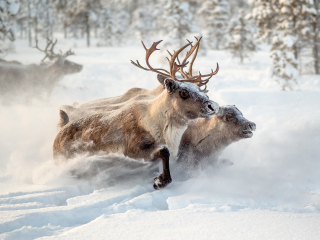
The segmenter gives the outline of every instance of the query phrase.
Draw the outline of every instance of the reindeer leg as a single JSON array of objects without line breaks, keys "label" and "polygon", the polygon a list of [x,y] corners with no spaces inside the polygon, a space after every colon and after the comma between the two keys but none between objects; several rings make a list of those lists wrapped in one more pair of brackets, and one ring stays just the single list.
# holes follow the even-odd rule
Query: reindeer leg
[{"label": "reindeer leg", "polygon": [[158,190],[165,187],[172,182],[169,166],[169,159],[170,155],[169,151],[167,147],[164,147],[162,148],[154,154],[154,159],[156,159],[161,158],[162,160],[163,169],[163,173],[156,177],[153,185],[154,189]]}]

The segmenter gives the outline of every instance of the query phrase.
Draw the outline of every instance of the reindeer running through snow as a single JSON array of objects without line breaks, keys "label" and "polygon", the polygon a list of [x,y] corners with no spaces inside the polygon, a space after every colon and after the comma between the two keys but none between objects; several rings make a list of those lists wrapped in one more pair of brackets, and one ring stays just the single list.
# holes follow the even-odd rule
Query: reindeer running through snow
[{"label": "reindeer running through snow", "polygon": [[[198,119],[189,123],[187,129],[184,133],[181,140],[177,161],[186,172],[192,172],[195,168],[200,167],[208,163],[212,164],[217,162],[219,156],[224,149],[231,144],[242,139],[251,138],[253,135],[252,131],[256,130],[256,124],[244,118],[240,110],[233,105],[227,105],[220,108],[218,113],[211,119]],[[163,89],[162,85],[167,76],[158,74],[157,78],[161,85],[151,90],[139,88],[133,88],[129,90],[121,96],[117,97],[101,99],[84,104],[77,108],[71,106],[65,105],[60,108],[60,127],[70,122],[85,116],[89,116],[94,114],[103,112],[106,114],[118,109],[125,105],[139,100],[148,99],[152,99],[162,93]],[[194,46],[192,46],[188,54],[192,55],[192,51],[199,49],[200,38]],[[150,70],[143,67],[138,62],[133,64],[145,70]],[[197,52],[196,50],[193,60],[194,61]],[[217,74],[218,67],[215,72]]]},{"label": "reindeer running through snow", "polygon": [[[41,61],[41,65],[34,64],[24,65],[16,61],[8,62],[4,60],[0,61],[0,91],[1,101],[9,103],[18,96],[22,96],[26,98],[27,101],[34,97],[41,98],[43,93],[47,93],[47,99],[49,99],[52,91],[59,81],[66,75],[76,73],[82,71],[82,65],[69,61],[65,58],[75,53],[70,50],[62,54],[62,52],[58,53],[58,54],[54,52],[54,48],[58,40],[54,41],[49,41],[45,49],[41,50],[36,44],[37,49],[45,53],[45,57]],[[49,59],[49,62],[45,62],[45,59]]]},{"label": "reindeer running through snow", "polygon": [[[192,43],[188,43],[173,54],[169,60],[170,70],[167,75],[168,78],[164,81],[163,86],[164,90],[158,96],[151,99],[136,101],[130,103],[123,106],[109,114],[103,112],[76,120],[69,123],[62,127],[54,142],[53,149],[54,158],[57,163],[71,158],[78,154],[87,152],[94,154],[101,152],[108,153],[120,153],[124,155],[138,160],[153,161],[160,159],[162,160],[163,172],[155,179],[154,188],[159,189],[165,187],[172,181],[170,173],[169,160],[176,157],[181,138],[190,121],[199,118],[211,118],[218,112],[219,108],[218,104],[210,100],[207,95],[200,90],[200,87],[191,82],[196,80],[200,83],[207,83],[208,78],[212,77],[216,73],[191,77],[194,79],[177,79],[175,75],[182,68],[189,63],[185,61],[178,65],[175,61],[181,51]],[[160,42],[153,43],[150,49],[145,48],[146,52],[146,63],[151,71],[158,72],[158,70],[151,67],[149,63],[149,57],[157,48]]]},{"label": "reindeer running through snow", "polygon": [[246,119],[235,105],[228,105],[224,106],[220,106],[219,111],[212,119],[198,119],[190,123],[187,128],[182,137],[177,158],[177,162],[184,172],[188,174],[193,173],[195,169],[218,163],[218,158],[224,149],[231,144],[237,141],[244,139],[251,138],[253,135],[252,131],[256,131],[256,124]]}]

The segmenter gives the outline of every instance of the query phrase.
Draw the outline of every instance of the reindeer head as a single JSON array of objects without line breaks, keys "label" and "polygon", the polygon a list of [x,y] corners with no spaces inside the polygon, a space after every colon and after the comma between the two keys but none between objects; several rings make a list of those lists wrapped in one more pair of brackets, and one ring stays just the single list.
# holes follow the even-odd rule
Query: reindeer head
[{"label": "reindeer head", "polygon": [[229,135],[233,135],[229,137],[234,138],[238,140],[244,138],[251,138],[253,135],[252,131],[255,131],[256,127],[256,124],[244,118],[240,110],[234,105],[225,105],[227,106],[220,107],[218,114],[217,112],[217,116],[223,123],[225,128]]},{"label": "reindeer head", "polygon": [[[146,51],[146,63],[148,68],[142,67],[138,61],[134,62],[131,59],[131,63],[138,67],[148,71],[152,71],[157,73],[162,78],[161,82],[158,77],[159,82],[164,85],[168,92],[170,97],[174,99],[174,103],[172,106],[177,111],[181,113],[189,119],[194,119],[199,117],[206,118],[210,118],[217,112],[219,108],[218,104],[210,100],[206,94],[206,85],[211,77],[217,73],[219,69],[218,63],[216,70],[211,73],[212,74],[202,75],[199,71],[199,75],[195,76],[192,75],[192,67],[198,51],[201,37],[194,46],[190,42],[172,54],[168,51],[171,58],[167,58],[170,67],[169,71],[159,68],[154,68],[150,65],[149,60],[151,54],[157,50],[157,45],[163,40],[153,43],[152,45],[148,50],[142,41],[142,44]],[[181,64],[178,56],[187,46],[191,46],[191,49],[187,53]],[[188,65],[187,59],[194,54],[187,73],[182,69]],[[183,79],[177,78],[175,74],[179,71]],[[205,86],[205,89],[201,90],[200,86]],[[174,61],[178,60],[178,64]]]},{"label": "reindeer head", "polygon": [[45,49],[43,50],[38,47],[38,43],[37,41],[35,49],[36,48],[40,51],[45,53],[45,57],[41,60],[41,64],[44,65],[49,65],[45,63],[45,59],[49,58],[49,60],[54,63],[50,63],[59,74],[60,75],[66,75],[76,73],[81,71],[83,67],[79,64],[66,60],[67,56],[74,55],[74,52],[71,51],[71,49],[64,53],[64,54],[60,51],[58,54],[54,52],[54,48],[57,42],[57,39],[54,43],[52,40],[48,40],[48,43]]},{"label": "reindeer head", "polygon": [[188,82],[179,82],[172,79],[167,78],[164,82],[164,86],[168,93],[169,97],[171,100],[171,107],[182,116],[186,117],[187,119],[206,118],[210,118],[219,111],[219,105],[213,101],[210,100],[206,94],[201,91],[199,87],[192,83]]}]

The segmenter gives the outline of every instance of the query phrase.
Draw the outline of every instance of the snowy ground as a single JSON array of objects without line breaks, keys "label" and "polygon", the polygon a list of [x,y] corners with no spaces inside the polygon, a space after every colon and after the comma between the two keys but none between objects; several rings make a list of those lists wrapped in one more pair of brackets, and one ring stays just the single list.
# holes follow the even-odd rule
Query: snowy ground
[{"label": "snowy ground", "polygon": [[[155,74],[143,71],[130,64],[130,59],[143,61],[145,53],[143,47],[105,48],[85,48],[85,43],[61,40],[56,47],[66,50],[71,46],[77,55],[68,58],[85,66],[81,73],[65,77],[54,91],[49,103],[35,100],[29,105],[18,103],[0,107],[0,239],[209,239],[318,239],[320,232],[320,76],[300,76],[300,91],[290,92],[280,92],[270,77],[270,62],[268,48],[263,48],[243,65],[238,65],[238,60],[232,59],[228,53],[220,51],[209,51],[207,56],[199,56],[194,66],[205,73],[219,61],[220,71],[209,83],[209,97],[221,104],[235,104],[247,119],[257,123],[257,130],[252,138],[235,143],[226,149],[221,157],[232,161],[235,165],[218,168],[211,166],[200,172],[196,178],[182,181],[172,172],[173,183],[161,191],[154,191],[152,187],[152,177],[143,175],[148,169],[144,168],[127,179],[121,175],[125,170],[117,168],[104,170],[88,180],[74,178],[67,173],[71,166],[55,166],[52,157],[52,144],[58,129],[58,106],[64,104],[81,103],[100,98],[119,95],[136,86],[150,89],[158,85]],[[26,43],[17,41],[16,52],[7,56],[7,60],[18,60],[26,64],[39,62],[43,56],[34,49],[27,48]],[[84,168],[88,167],[80,158],[77,163]]]}]

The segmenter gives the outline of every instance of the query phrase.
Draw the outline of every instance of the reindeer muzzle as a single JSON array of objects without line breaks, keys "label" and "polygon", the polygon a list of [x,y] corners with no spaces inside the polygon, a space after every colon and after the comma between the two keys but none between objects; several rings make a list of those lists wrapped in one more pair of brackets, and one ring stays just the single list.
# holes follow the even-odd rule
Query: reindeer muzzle
[{"label": "reindeer muzzle", "polygon": [[219,106],[216,102],[212,101],[208,101],[203,104],[202,112],[202,116],[201,117],[207,118],[211,118],[216,114],[219,112]]},{"label": "reindeer muzzle", "polygon": [[255,131],[256,129],[256,124],[252,122],[248,121],[247,121],[242,124],[241,134],[243,138],[251,138],[253,135],[252,131]]}]

